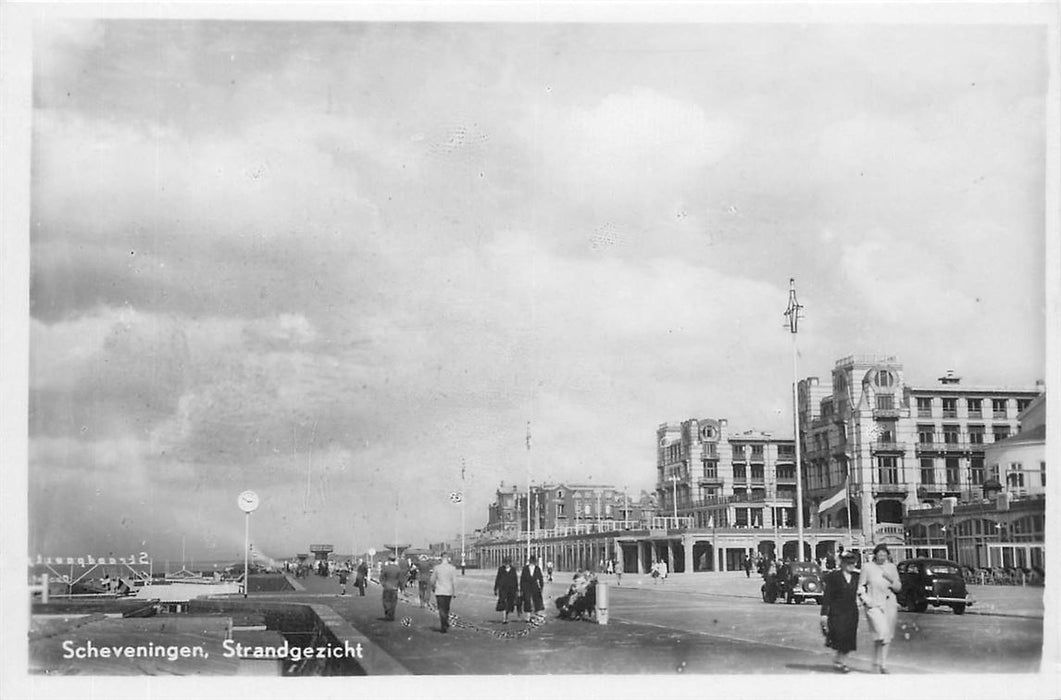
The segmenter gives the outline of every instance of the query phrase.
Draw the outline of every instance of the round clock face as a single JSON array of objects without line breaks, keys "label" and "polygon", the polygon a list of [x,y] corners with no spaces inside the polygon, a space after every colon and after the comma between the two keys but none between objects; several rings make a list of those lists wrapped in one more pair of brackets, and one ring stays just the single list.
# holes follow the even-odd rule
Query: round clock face
[{"label": "round clock face", "polygon": [[259,496],[253,491],[248,490],[240,494],[238,498],[238,504],[241,510],[247,513],[249,513],[257,509],[259,502]]}]

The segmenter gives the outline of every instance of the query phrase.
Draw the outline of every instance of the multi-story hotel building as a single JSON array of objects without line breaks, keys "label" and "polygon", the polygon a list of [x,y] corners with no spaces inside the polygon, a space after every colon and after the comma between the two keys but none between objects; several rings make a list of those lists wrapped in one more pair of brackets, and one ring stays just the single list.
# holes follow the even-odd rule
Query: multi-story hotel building
[{"label": "multi-story hotel building", "polygon": [[773,437],[770,433],[750,431],[731,435],[726,419],[691,419],[676,423],[663,423],[657,429],[657,491],[661,516],[691,517],[695,527],[739,527],[766,528],[795,526],[796,485],[794,440]]},{"label": "multi-story hotel building", "polygon": [[[530,490],[531,508],[530,531],[547,531],[597,523],[632,527],[654,516],[656,509],[652,496],[644,492],[631,494],[611,485],[598,484],[559,483],[555,484],[532,485]],[[527,489],[514,486],[509,489],[498,489],[495,502],[489,506],[488,517],[485,533],[492,536],[510,536],[527,531]]]},{"label": "multi-story hotel building", "polygon": [[937,504],[949,496],[964,502],[983,499],[985,482],[1000,478],[985,461],[985,450],[1019,431],[1018,417],[1044,389],[1037,387],[966,386],[950,371],[932,386],[909,385],[904,378],[903,365],[893,356],[852,356],[836,361],[828,384],[813,376],[799,382],[798,394],[805,494],[811,523],[820,527],[849,528],[865,542],[903,543],[905,514],[912,510]]}]

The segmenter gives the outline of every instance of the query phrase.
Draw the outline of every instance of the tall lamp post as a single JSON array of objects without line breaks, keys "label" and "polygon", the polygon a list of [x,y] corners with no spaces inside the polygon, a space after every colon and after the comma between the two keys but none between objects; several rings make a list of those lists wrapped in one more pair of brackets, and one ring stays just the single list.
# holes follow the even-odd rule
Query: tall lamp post
[{"label": "tall lamp post", "polygon": [[788,305],[785,315],[788,320],[787,324],[792,338],[793,390],[793,410],[796,472],[796,491],[798,555],[796,561],[802,561],[804,557],[804,524],[800,434],[799,417],[798,392],[797,345],[798,321],[802,316],[803,306],[798,303],[796,293],[794,278],[790,278],[790,289]]},{"label": "tall lamp post", "polygon": [[245,514],[245,520],[244,577],[243,592],[244,598],[247,598],[249,587],[249,553],[250,549],[249,536],[249,526],[250,514],[258,508],[260,500],[257,494],[253,491],[248,490],[241,493],[238,497],[238,506]]}]

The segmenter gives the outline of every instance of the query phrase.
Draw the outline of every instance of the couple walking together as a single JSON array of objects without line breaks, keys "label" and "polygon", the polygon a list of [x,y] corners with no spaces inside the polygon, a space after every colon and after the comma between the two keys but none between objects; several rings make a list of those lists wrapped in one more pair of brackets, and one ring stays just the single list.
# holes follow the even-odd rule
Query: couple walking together
[{"label": "couple walking together", "polygon": [[834,666],[841,673],[848,673],[847,655],[856,649],[857,630],[859,619],[859,606],[863,607],[874,636],[874,666],[877,673],[888,673],[886,665],[888,648],[894,636],[897,621],[898,605],[895,594],[901,590],[900,578],[895,564],[890,561],[888,547],[880,543],[874,550],[873,559],[864,563],[860,572],[856,570],[858,556],[852,552],[845,552],[841,557],[841,568],[826,577],[821,609],[821,624],[827,645],[836,651]]},{"label": "couple walking together", "polygon": [[544,609],[542,592],[544,585],[543,575],[536,558],[532,554],[518,576],[510,557],[504,558],[495,578],[494,592],[498,597],[496,610],[504,613],[502,624],[507,624],[512,611],[518,607],[518,617],[522,621],[524,612],[528,613],[528,621],[531,614],[541,613]]}]

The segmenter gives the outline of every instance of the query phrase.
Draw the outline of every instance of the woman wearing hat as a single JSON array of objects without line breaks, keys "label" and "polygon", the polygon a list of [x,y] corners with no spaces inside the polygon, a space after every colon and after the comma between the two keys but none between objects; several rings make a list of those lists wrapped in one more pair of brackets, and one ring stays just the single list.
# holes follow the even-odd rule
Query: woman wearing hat
[{"label": "woman wearing hat", "polygon": [[897,622],[898,604],[895,594],[901,590],[901,583],[897,568],[889,559],[889,549],[882,543],[874,548],[873,559],[862,566],[860,581],[867,619],[874,633],[875,647],[875,670],[879,673],[888,673],[886,668],[887,650],[893,638]]},{"label": "woman wearing hat", "polygon": [[829,573],[825,579],[825,588],[821,606],[820,617],[822,631],[826,638],[826,646],[835,649],[834,667],[843,674],[851,671],[846,663],[847,654],[856,649],[858,623],[859,619],[859,574],[856,570],[858,559],[855,553],[848,551],[841,555],[841,569]]}]

